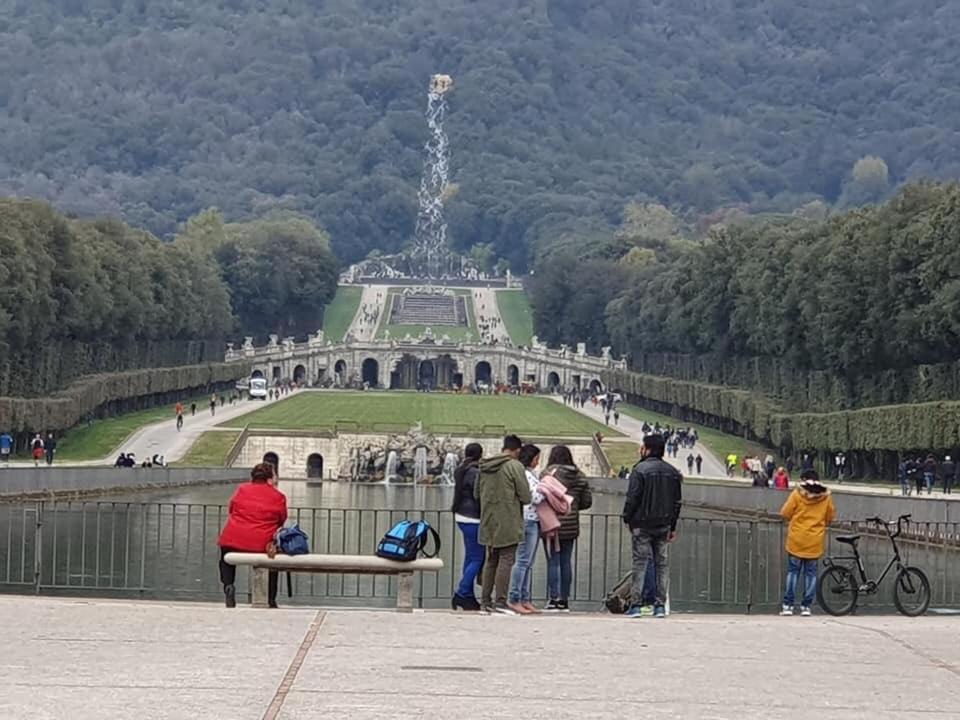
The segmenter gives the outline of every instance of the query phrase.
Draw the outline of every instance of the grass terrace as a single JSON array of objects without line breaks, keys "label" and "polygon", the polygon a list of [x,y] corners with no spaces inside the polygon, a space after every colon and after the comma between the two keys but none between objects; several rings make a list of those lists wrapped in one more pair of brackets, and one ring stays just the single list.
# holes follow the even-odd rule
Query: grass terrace
[{"label": "grass terrace", "polygon": [[354,286],[339,286],[333,299],[324,311],[323,328],[325,338],[335,342],[342,341],[354,318],[361,302],[362,287]]},{"label": "grass terrace", "polygon": [[224,430],[207,431],[201,435],[182,459],[171,464],[176,467],[225,467],[227,456],[240,434],[240,431]]},{"label": "grass terrace", "polygon": [[[379,340],[385,338],[388,330],[392,339],[401,339],[408,334],[415,338],[423,334],[428,326],[422,325],[398,324],[390,324],[390,317],[394,301],[397,295],[403,292],[403,288],[390,288],[388,294],[376,336]],[[444,335],[448,335],[452,341],[465,341],[469,333],[475,341],[480,337],[476,324],[476,315],[474,310],[471,289],[453,289],[456,295],[465,296],[468,321],[468,326],[452,326],[442,325],[430,326],[435,338],[439,340]]]},{"label": "grass terrace", "polygon": [[519,346],[529,346],[534,333],[533,329],[532,310],[526,293],[522,290],[501,290],[496,293],[497,305],[505,327],[513,343]]},{"label": "grass terrace", "polygon": [[458,395],[441,393],[383,392],[306,392],[224,423],[224,427],[295,430],[365,430],[381,432],[401,432],[421,421],[427,431],[455,434],[497,435],[507,432],[538,437],[588,437],[599,430],[608,436],[616,434],[612,429],[546,398],[538,397]]}]

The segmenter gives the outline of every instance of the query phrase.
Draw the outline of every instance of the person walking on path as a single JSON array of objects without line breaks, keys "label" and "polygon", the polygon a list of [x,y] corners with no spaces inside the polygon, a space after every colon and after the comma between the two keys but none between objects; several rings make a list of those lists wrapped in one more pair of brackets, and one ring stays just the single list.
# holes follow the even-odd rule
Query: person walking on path
[{"label": "person walking on path", "polygon": [[955,482],[956,472],[957,467],[951,456],[947,455],[940,467],[943,485],[944,494],[952,494],[952,488]]},{"label": "person walking on path", "polygon": [[804,577],[804,594],[801,606],[801,616],[810,616],[816,590],[818,561],[823,554],[826,531],[836,514],[830,491],[821,483],[815,469],[802,472],[800,485],[793,491],[780,510],[780,514],[789,524],[786,542],[788,561],[785,592],[781,612],[783,616],[793,616],[797,582],[801,572]]},{"label": "person walking on path", "polygon": [[693,474],[694,466],[696,459],[694,455],[691,452],[687,457],[688,474]]},{"label": "person walking on path", "polygon": [[698,453],[695,458],[696,472],[697,476],[702,474],[702,467],[703,459],[702,454]]},{"label": "person walking on path", "polygon": [[[251,481],[240,485],[230,499],[227,520],[218,540],[220,551],[219,572],[224,591],[226,608],[234,608],[236,604],[235,580],[236,566],[226,563],[223,559],[228,552],[266,553],[272,557],[277,552],[273,541],[276,531],[286,523],[287,515],[286,497],[270,483],[274,475],[273,467],[268,463],[260,463],[251,470]],[[277,608],[278,571],[270,570],[268,577],[268,605],[272,608]]]},{"label": "person walking on path", "polygon": [[570,510],[560,517],[560,526],[556,534],[557,541],[551,548],[551,543],[545,543],[548,561],[548,581],[549,601],[545,610],[553,612],[569,612],[569,599],[572,582],[572,560],[576,542],[580,533],[579,511],[589,509],[592,505],[592,492],[584,475],[574,463],[571,451],[564,445],[556,445],[551,449],[544,475],[549,475],[558,480],[565,488],[570,499]]},{"label": "person walking on path", "polygon": [[44,441],[40,433],[37,433],[31,442],[31,452],[35,467],[39,467],[40,461],[44,456]]},{"label": "person walking on path", "polygon": [[178,432],[181,431],[183,425],[184,419],[183,420],[184,407],[182,402],[177,401],[175,408],[176,420],[176,424]]},{"label": "person walking on path", "polygon": [[44,450],[46,457],[46,463],[48,466],[52,466],[57,445],[53,432],[49,432],[44,444]]},{"label": "person walking on path", "polygon": [[509,614],[515,614],[506,605],[511,571],[515,560],[517,547],[524,538],[523,506],[531,503],[531,495],[523,466],[517,459],[523,442],[515,435],[509,435],[504,438],[501,454],[481,461],[479,466],[480,472],[474,491],[474,496],[480,503],[481,516],[478,540],[487,549],[483,575],[481,604],[483,610]]},{"label": "person walking on path", "polygon": [[8,466],[13,449],[13,438],[8,432],[4,431],[0,436],[0,463],[4,463],[4,466]]},{"label": "person walking on path", "polygon": [[454,490],[453,509],[455,521],[463,537],[465,552],[461,579],[451,601],[452,608],[473,611],[481,610],[475,595],[475,584],[484,564],[484,548],[480,543],[478,537],[481,515],[479,502],[475,498],[474,492],[479,474],[479,463],[482,457],[483,447],[477,443],[469,443],[464,450],[464,459],[454,472]]},{"label": "person walking on path", "polygon": [[532,444],[526,444],[521,448],[518,459],[525,469],[525,473],[531,495],[531,503],[523,507],[524,529],[524,540],[519,544],[515,563],[512,570],[508,600],[508,608],[519,614],[531,614],[539,612],[532,602],[532,570],[540,537],[540,527],[537,506],[544,501],[543,495],[537,491],[539,480],[536,470],[540,462],[540,448]]},{"label": "person walking on path", "polygon": [[936,480],[937,470],[937,463],[933,455],[928,455],[923,465],[923,477],[927,493],[927,495],[930,495]]},{"label": "person walking on path", "polygon": [[898,477],[901,489],[901,496],[909,496],[912,491],[908,474],[908,467],[909,459],[902,459],[898,466]]},{"label": "person walking on path", "polygon": [[196,414],[196,410],[197,406],[196,402],[191,402],[190,410],[191,412],[191,417],[195,416]]},{"label": "person walking on path", "polygon": [[632,604],[627,613],[628,618],[642,617],[643,588],[647,565],[653,561],[656,573],[656,591],[654,617],[666,618],[665,606],[669,590],[669,577],[668,544],[674,541],[682,504],[682,475],[671,465],[663,460],[664,442],[662,435],[652,434],[645,437],[640,449],[641,460],[632,469],[622,515],[623,520],[630,529],[632,537],[633,575]]}]

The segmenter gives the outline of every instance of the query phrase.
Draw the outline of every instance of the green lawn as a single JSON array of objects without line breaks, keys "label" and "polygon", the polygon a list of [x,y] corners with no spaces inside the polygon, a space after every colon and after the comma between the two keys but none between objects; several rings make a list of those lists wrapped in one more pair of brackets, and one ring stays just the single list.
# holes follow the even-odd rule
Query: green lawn
[{"label": "green lawn", "polygon": [[[79,461],[100,459],[108,456],[133,432],[146,425],[157,422],[175,419],[174,404],[168,404],[146,410],[124,414],[116,417],[95,420],[90,427],[82,424],[69,430],[57,441],[57,459],[64,461]],[[186,422],[189,422],[189,408],[191,400],[184,400]],[[196,399],[199,407],[205,407],[205,402],[209,395]]]},{"label": "green lawn", "polygon": [[638,452],[639,448],[639,444],[634,442],[603,442],[602,447],[610,463],[612,469],[615,474],[618,472],[621,466],[626,466],[629,470],[639,459]]},{"label": "green lawn", "polygon": [[715,429],[693,423],[686,422],[632,405],[622,403],[618,406],[621,413],[653,424],[658,421],[663,425],[691,427],[697,430],[701,441],[717,458],[722,463],[728,454],[734,453],[741,458],[747,453],[757,456],[765,456],[769,453],[773,455],[779,464],[782,460],[776,450],[738,436],[723,433]]},{"label": "green lawn", "polygon": [[523,290],[501,290],[496,293],[496,298],[499,311],[507,331],[513,343],[522,346],[529,346],[533,335],[533,329],[532,312],[527,295]]},{"label": "green lawn", "polygon": [[[466,296],[466,310],[468,318],[468,326],[449,326],[439,325],[431,326],[435,339],[439,340],[444,335],[448,335],[451,340],[458,341],[465,341],[469,333],[474,341],[479,340],[479,333],[476,327],[476,318],[473,306],[472,291],[465,289],[455,289],[454,294]],[[381,339],[385,337],[388,330],[392,339],[403,339],[407,334],[416,339],[425,332],[427,326],[417,325],[389,324],[389,320],[394,299],[401,290],[391,288],[388,295],[376,337]]]},{"label": "green lawn", "polygon": [[352,323],[360,304],[362,293],[362,287],[354,286],[339,286],[333,299],[324,312],[323,329],[325,338],[337,342],[341,341]]},{"label": "green lawn", "polygon": [[599,430],[606,435],[614,434],[612,430],[551,400],[542,397],[488,396],[383,392],[311,392],[298,395],[224,423],[225,427],[300,430],[318,430],[335,428],[383,431],[402,431],[422,420],[425,430],[454,434],[499,434],[505,431],[521,435],[572,437],[586,437]]},{"label": "green lawn", "polygon": [[176,467],[225,467],[227,455],[240,435],[240,431],[209,431],[203,433],[180,461],[171,464]]}]

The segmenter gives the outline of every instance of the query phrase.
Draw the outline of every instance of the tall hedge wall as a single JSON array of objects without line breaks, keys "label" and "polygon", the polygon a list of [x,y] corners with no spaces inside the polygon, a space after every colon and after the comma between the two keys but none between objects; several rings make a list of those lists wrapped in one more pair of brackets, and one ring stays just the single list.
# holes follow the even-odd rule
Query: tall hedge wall
[{"label": "tall hedge wall", "polygon": [[64,390],[44,398],[0,397],[0,428],[17,433],[32,431],[63,431],[75,425],[88,415],[113,402],[181,391],[185,393],[231,382],[249,375],[253,367],[245,362],[219,363],[139,370],[89,376],[77,381]]}]

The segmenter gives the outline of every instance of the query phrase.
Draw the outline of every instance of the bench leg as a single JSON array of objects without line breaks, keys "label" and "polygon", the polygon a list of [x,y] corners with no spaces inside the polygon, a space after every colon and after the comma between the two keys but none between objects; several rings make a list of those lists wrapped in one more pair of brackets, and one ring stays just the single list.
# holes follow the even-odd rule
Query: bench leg
[{"label": "bench leg", "polygon": [[252,598],[252,604],[254,608],[268,608],[268,570],[265,568],[260,568],[254,567],[252,573],[252,585],[253,589]]},{"label": "bench leg", "polygon": [[413,612],[413,573],[399,573],[398,578],[397,603],[397,610],[400,612]]}]

